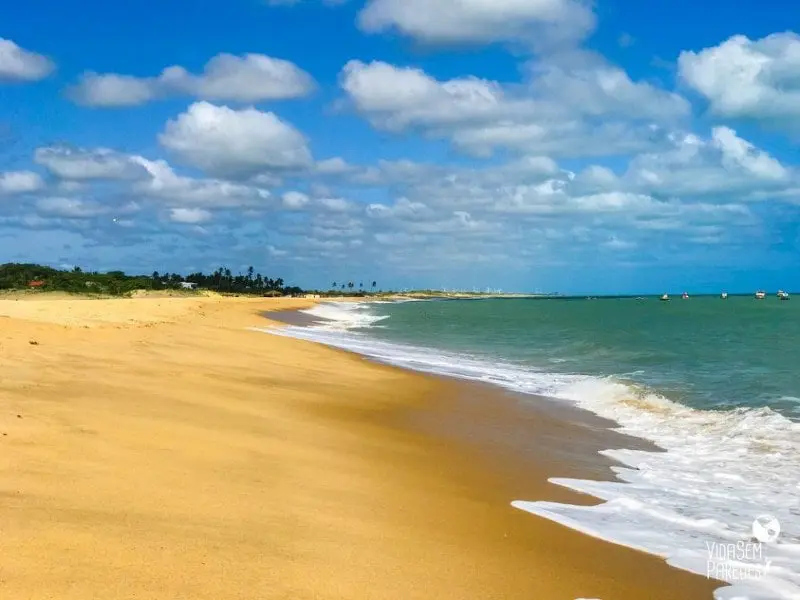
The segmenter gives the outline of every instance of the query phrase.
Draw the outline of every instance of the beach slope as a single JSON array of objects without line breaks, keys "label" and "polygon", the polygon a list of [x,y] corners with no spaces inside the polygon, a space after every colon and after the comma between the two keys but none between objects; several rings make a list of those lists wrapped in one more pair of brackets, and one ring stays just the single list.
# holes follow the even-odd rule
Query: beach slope
[{"label": "beach slope", "polygon": [[[546,483],[547,463],[540,460],[530,477],[519,477],[523,470],[495,464],[493,456],[457,436],[440,435],[444,407],[454,407],[466,388],[462,384],[401,371],[318,345],[248,330],[267,323],[258,313],[308,306],[309,300],[213,298],[2,300],[0,308],[0,597],[12,599],[284,599],[470,599],[573,600],[580,597],[608,600],[709,599],[716,583],[666,566],[660,559],[598,541],[509,507],[517,492],[527,499],[554,493]],[[460,421],[503,431],[504,412],[464,406]]]}]

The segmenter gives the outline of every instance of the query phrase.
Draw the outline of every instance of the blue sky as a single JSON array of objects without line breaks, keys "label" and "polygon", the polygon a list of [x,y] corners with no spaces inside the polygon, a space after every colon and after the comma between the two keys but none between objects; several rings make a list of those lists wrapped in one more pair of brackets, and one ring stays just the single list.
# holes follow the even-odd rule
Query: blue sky
[{"label": "blue sky", "polygon": [[632,3],[621,0],[337,0],[191,0],[119,2],[30,0],[4,10],[0,31],[0,259],[140,272],[254,268],[303,286],[324,287],[334,280],[379,281],[382,287],[479,287],[588,293],[709,291],[796,287],[800,270],[800,174],[796,149],[800,127],[800,37],[786,29],[794,11],[788,5],[765,12],[762,3],[707,1],[698,20],[696,2]]}]

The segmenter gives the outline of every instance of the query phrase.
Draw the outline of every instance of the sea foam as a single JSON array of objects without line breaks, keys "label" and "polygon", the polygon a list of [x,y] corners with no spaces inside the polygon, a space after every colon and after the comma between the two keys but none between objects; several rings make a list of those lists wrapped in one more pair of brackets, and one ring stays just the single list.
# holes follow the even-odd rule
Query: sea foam
[{"label": "sea foam", "polygon": [[[311,340],[361,353],[374,359],[417,370],[496,384],[518,392],[544,395],[576,405],[618,423],[621,432],[652,441],[666,452],[649,452],[626,449],[607,449],[601,453],[625,466],[613,467],[619,482],[553,478],[552,482],[603,500],[597,506],[580,506],[522,499],[512,502],[513,506],[599,538],[661,556],[676,567],[726,580],[731,586],[720,588],[715,595],[719,600],[800,600],[800,425],[767,408],[709,411],[695,410],[648,391],[614,379],[550,373],[477,356],[450,353],[419,346],[382,342],[368,333],[388,316],[375,313],[381,308],[367,304],[324,303],[304,312],[321,319],[319,326],[270,329],[270,333]],[[782,533],[774,543],[757,545],[752,536],[753,519],[768,514],[779,521]],[[716,544],[752,544],[761,554],[721,565],[710,549]]]}]

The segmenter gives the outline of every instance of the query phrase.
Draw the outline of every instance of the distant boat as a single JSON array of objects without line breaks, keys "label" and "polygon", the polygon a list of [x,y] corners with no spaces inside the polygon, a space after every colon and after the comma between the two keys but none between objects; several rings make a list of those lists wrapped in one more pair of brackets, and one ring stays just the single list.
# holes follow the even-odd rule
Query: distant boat
[{"label": "distant boat", "polygon": [[764,291],[760,290],[755,293],[755,298],[761,300],[761,299],[765,299],[766,295],[766,294]]},{"label": "distant boat", "polygon": [[682,299],[688,299],[689,297],[688,293],[684,292],[682,295]]},{"label": "distant boat", "polygon": [[728,293],[726,292],[722,292],[720,297],[722,298],[720,299],[727,299],[728,297]]},{"label": "distant boat", "polygon": [[784,291],[779,291],[778,294],[778,298],[781,300],[789,300],[790,298],[788,293]]},{"label": "distant boat", "polygon": [[670,299],[668,295],[669,294],[663,294],[660,298],[661,301],[669,301]]}]

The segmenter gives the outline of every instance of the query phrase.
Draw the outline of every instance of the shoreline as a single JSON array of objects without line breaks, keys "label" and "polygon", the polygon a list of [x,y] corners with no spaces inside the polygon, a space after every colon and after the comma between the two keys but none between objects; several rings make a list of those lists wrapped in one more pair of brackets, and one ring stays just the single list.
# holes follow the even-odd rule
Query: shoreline
[{"label": "shoreline", "polygon": [[[456,400],[450,397],[425,408],[425,417],[417,420],[413,426],[419,431],[426,431],[437,438],[449,438],[477,452],[476,461],[492,456],[492,469],[504,471],[507,477],[521,479],[537,477],[540,485],[531,487],[536,495],[525,496],[524,486],[517,485],[510,487],[519,497],[510,504],[540,501],[555,502],[576,506],[589,506],[601,504],[602,500],[596,496],[554,483],[548,479],[572,479],[605,482],[624,482],[613,472],[612,467],[631,467],[601,452],[609,448],[650,452],[667,452],[664,448],[647,439],[619,431],[620,424],[581,407],[567,404],[555,398],[533,393],[517,392],[496,384],[466,379],[451,375],[415,369],[370,355],[312,340],[311,342],[367,361],[378,366],[387,367],[462,388]],[[525,516],[614,547],[623,548],[660,561],[669,568],[712,583],[714,591],[727,587],[728,582],[706,578],[693,571],[669,564],[659,555],[612,540],[598,536],[514,507]],[[307,327],[329,322],[328,318],[306,314],[300,309],[262,313],[265,318],[278,321],[282,326]],[[496,431],[498,413],[502,415],[502,431]],[[468,416],[459,417],[468,405]],[[545,472],[542,468],[543,461],[548,466]],[[320,303],[334,302],[323,298]]]},{"label": "shoreline", "polygon": [[[511,400],[498,405],[498,391],[469,383],[446,380],[370,362],[357,355],[306,342],[246,330],[261,323],[260,310],[310,306],[314,301],[209,298],[149,300],[48,301],[50,307],[0,304],[4,327],[0,384],[4,396],[0,432],[0,502],[3,525],[1,592],[9,597],[84,599],[89,597],[206,598],[520,598],[567,599],[711,598],[711,590],[723,584],[672,568],[658,558],[592,538],[512,508],[508,503],[517,497],[575,498],[581,495],[547,483],[545,475],[563,460],[554,450],[579,430],[526,411],[528,422]],[[521,456],[515,441],[523,438],[541,451]],[[475,427],[487,435],[476,440]]]}]

